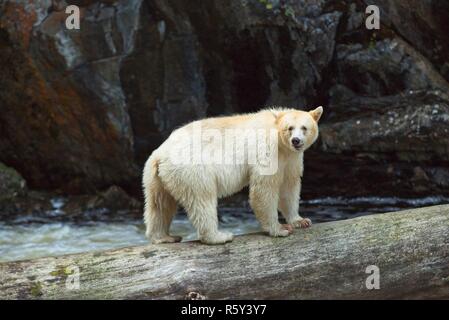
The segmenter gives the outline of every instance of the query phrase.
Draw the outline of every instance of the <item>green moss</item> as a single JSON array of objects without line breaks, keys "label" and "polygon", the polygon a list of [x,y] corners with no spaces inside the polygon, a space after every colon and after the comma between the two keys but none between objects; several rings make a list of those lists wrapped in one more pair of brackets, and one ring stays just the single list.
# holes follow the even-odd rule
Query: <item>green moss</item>
[{"label": "green moss", "polygon": [[259,3],[264,6],[266,10],[269,10],[276,14],[282,13],[286,16],[284,17],[289,17],[293,19],[295,19],[295,12],[293,8],[293,7],[288,4],[280,4],[279,2],[275,2],[272,0],[259,0]]},{"label": "green moss", "polygon": [[72,274],[74,272],[67,267],[61,266],[57,266],[57,267],[54,271],[50,272],[50,275],[56,277],[65,277]]},{"label": "green moss", "polygon": [[35,282],[31,285],[30,292],[33,297],[37,297],[42,296],[42,284],[38,281],[39,282]]}]

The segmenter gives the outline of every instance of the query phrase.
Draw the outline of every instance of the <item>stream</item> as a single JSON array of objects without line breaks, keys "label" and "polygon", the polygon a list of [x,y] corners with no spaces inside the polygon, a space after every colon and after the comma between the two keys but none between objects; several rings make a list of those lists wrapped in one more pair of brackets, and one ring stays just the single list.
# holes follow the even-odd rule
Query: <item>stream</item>
[{"label": "stream", "polygon": [[[144,226],[141,217],[123,212],[112,217],[102,212],[89,212],[81,218],[74,219],[66,216],[61,208],[64,204],[64,198],[57,198],[52,200],[53,210],[36,214],[9,219],[0,223],[0,262],[29,259],[90,251],[95,251],[137,245],[143,245],[148,243],[144,235]],[[333,197],[302,201],[300,210],[302,217],[308,217],[315,223],[347,219],[365,215],[440,204],[449,203],[449,198],[437,196],[413,199],[368,197],[350,198]],[[246,201],[241,201],[238,206],[219,206],[219,214],[220,228],[232,231],[235,235],[260,231],[260,227]],[[195,232],[184,212],[180,212],[176,216],[171,227],[171,233],[183,236],[183,241],[198,239]]]}]

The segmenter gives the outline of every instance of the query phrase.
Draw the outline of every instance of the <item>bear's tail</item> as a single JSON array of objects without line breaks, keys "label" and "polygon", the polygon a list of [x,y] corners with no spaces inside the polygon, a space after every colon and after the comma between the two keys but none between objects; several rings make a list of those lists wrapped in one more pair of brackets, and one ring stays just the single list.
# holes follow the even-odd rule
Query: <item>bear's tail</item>
[{"label": "bear's tail", "polygon": [[143,185],[145,202],[144,213],[144,221],[146,225],[146,235],[153,243],[170,242],[174,242],[179,239],[175,239],[169,236],[169,228],[173,217],[176,212],[177,206],[175,199],[166,191],[160,178],[158,173],[159,165],[159,160],[156,155],[152,154],[146,162],[143,173]]}]

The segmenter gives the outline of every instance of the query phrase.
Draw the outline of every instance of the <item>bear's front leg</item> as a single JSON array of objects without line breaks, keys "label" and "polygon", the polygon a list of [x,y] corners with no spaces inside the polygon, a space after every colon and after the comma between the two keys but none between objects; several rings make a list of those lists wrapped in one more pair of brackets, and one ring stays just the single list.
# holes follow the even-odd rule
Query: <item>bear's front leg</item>
[{"label": "bear's front leg", "polygon": [[302,218],[298,213],[299,209],[299,205],[301,186],[301,179],[298,177],[288,176],[282,184],[280,190],[279,206],[279,210],[288,223],[295,228],[309,228],[312,224],[311,220],[307,218]]},{"label": "bear's front leg", "polygon": [[273,176],[257,176],[259,177],[252,178],[250,184],[250,194],[249,196],[250,204],[254,212],[264,231],[268,232],[270,236],[277,237],[285,237],[292,233],[292,229],[284,226],[279,223],[277,210],[279,185]]}]

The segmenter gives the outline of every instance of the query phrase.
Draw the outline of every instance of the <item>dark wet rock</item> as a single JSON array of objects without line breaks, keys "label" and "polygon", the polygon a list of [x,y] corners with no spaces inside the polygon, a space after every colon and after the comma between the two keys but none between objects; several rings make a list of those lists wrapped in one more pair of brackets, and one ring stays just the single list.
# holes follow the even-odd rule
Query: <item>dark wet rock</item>
[{"label": "dark wet rock", "polygon": [[18,218],[30,216],[34,216],[44,214],[49,211],[53,209],[51,202],[52,197],[49,193],[45,192],[32,191],[28,191],[25,195],[17,196],[4,201],[0,201],[0,219],[2,222],[6,222],[14,220]]},{"label": "dark wet rock", "polygon": [[445,189],[449,188],[449,172],[447,168],[441,167],[436,167],[429,170],[428,169],[428,174],[431,178],[431,180],[435,182],[440,188]]},{"label": "dark wet rock", "polygon": [[109,220],[122,217],[123,218],[133,218],[142,216],[143,204],[128,194],[122,188],[115,186],[111,186],[110,188],[95,195],[85,195],[71,196],[62,198],[61,210],[64,214],[66,218],[74,219],[78,221],[95,220]]},{"label": "dark wet rock", "polygon": [[52,9],[51,0],[26,3],[2,2],[0,17],[0,57],[2,72],[0,76],[0,137],[0,148],[1,160],[20,171],[32,187],[60,188],[68,192],[84,192],[116,182],[126,183],[123,178],[137,176],[132,154],[133,139],[127,107],[119,79],[120,61],[131,51],[139,8],[135,1],[121,1],[109,9],[107,4],[93,4],[83,10],[83,31],[69,31],[64,28],[65,12]]},{"label": "dark wet rock", "polygon": [[[449,77],[449,30],[446,22],[449,17],[448,4],[439,0],[401,2],[389,0],[376,0],[369,3],[380,5],[382,30],[365,30],[365,1],[318,0],[283,1],[235,0],[229,1],[145,0],[71,1],[81,7],[81,31],[65,30],[64,1],[2,2],[0,8],[0,160],[19,171],[33,188],[57,189],[65,193],[95,193],[115,185],[140,198],[140,171],[145,160],[173,129],[191,120],[214,115],[255,111],[266,105],[285,105],[305,109],[321,104],[325,106],[320,142],[306,155],[304,197],[324,194],[355,195],[371,194],[404,195],[435,193],[449,193],[449,115],[448,81]],[[421,168],[428,180],[420,180],[420,187],[416,187],[416,167]],[[94,204],[109,203],[106,196]]]},{"label": "dark wet rock", "polygon": [[[331,123],[322,124],[321,133],[321,150],[337,153],[365,153],[375,159],[388,159],[394,155],[398,160],[411,162],[426,161],[430,162],[434,159],[443,159],[449,150],[449,139],[445,139],[448,133],[449,109],[449,97],[440,91],[433,91],[405,93],[401,96],[386,96],[378,99],[357,97],[352,98],[335,106],[336,109],[346,107],[347,111],[343,112]],[[362,107],[358,110],[351,109],[358,105],[366,106],[376,111],[376,117]]]},{"label": "dark wet rock", "polygon": [[337,80],[339,85],[344,85],[359,95],[376,97],[396,94],[404,92],[404,90],[429,90],[437,88],[448,90],[448,83],[443,79],[439,73],[435,71],[432,65],[427,61],[417,52],[405,42],[398,38],[379,40],[371,46],[366,48],[359,44],[346,45],[344,44],[337,46],[337,58],[338,76]]},{"label": "dark wet rock", "polygon": [[429,178],[424,170],[420,167],[415,167],[413,170],[413,176],[411,180],[415,192],[421,192],[426,190],[427,189],[426,185],[428,184],[429,180]]},{"label": "dark wet rock", "polygon": [[18,172],[12,168],[6,166],[0,162],[0,203],[14,200],[15,198],[26,195],[27,191],[26,182]]},{"label": "dark wet rock", "polygon": [[449,26],[447,22],[449,10],[449,2],[437,0],[429,0],[425,1],[419,0],[404,1],[386,0],[364,1],[379,6],[382,23],[396,30],[398,34],[411,44],[415,49],[423,54],[448,81],[449,79]]},{"label": "dark wet rock", "polygon": [[142,209],[142,203],[138,201],[134,198],[128,195],[124,190],[116,186],[112,186],[97,196],[90,198],[87,205],[89,209],[96,208],[106,208],[110,210],[116,211],[121,210],[138,210]]},{"label": "dark wet rock", "polygon": [[24,195],[17,196],[4,201],[0,201],[0,220],[9,223],[42,223],[59,221],[64,222],[89,223],[89,221],[124,221],[128,219],[141,219],[142,215],[143,205],[140,201],[129,195],[122,189],[116,186],[112,186],[104,191],[94,195],[63,195],[53,192],[33,191],[29,191]]}]

